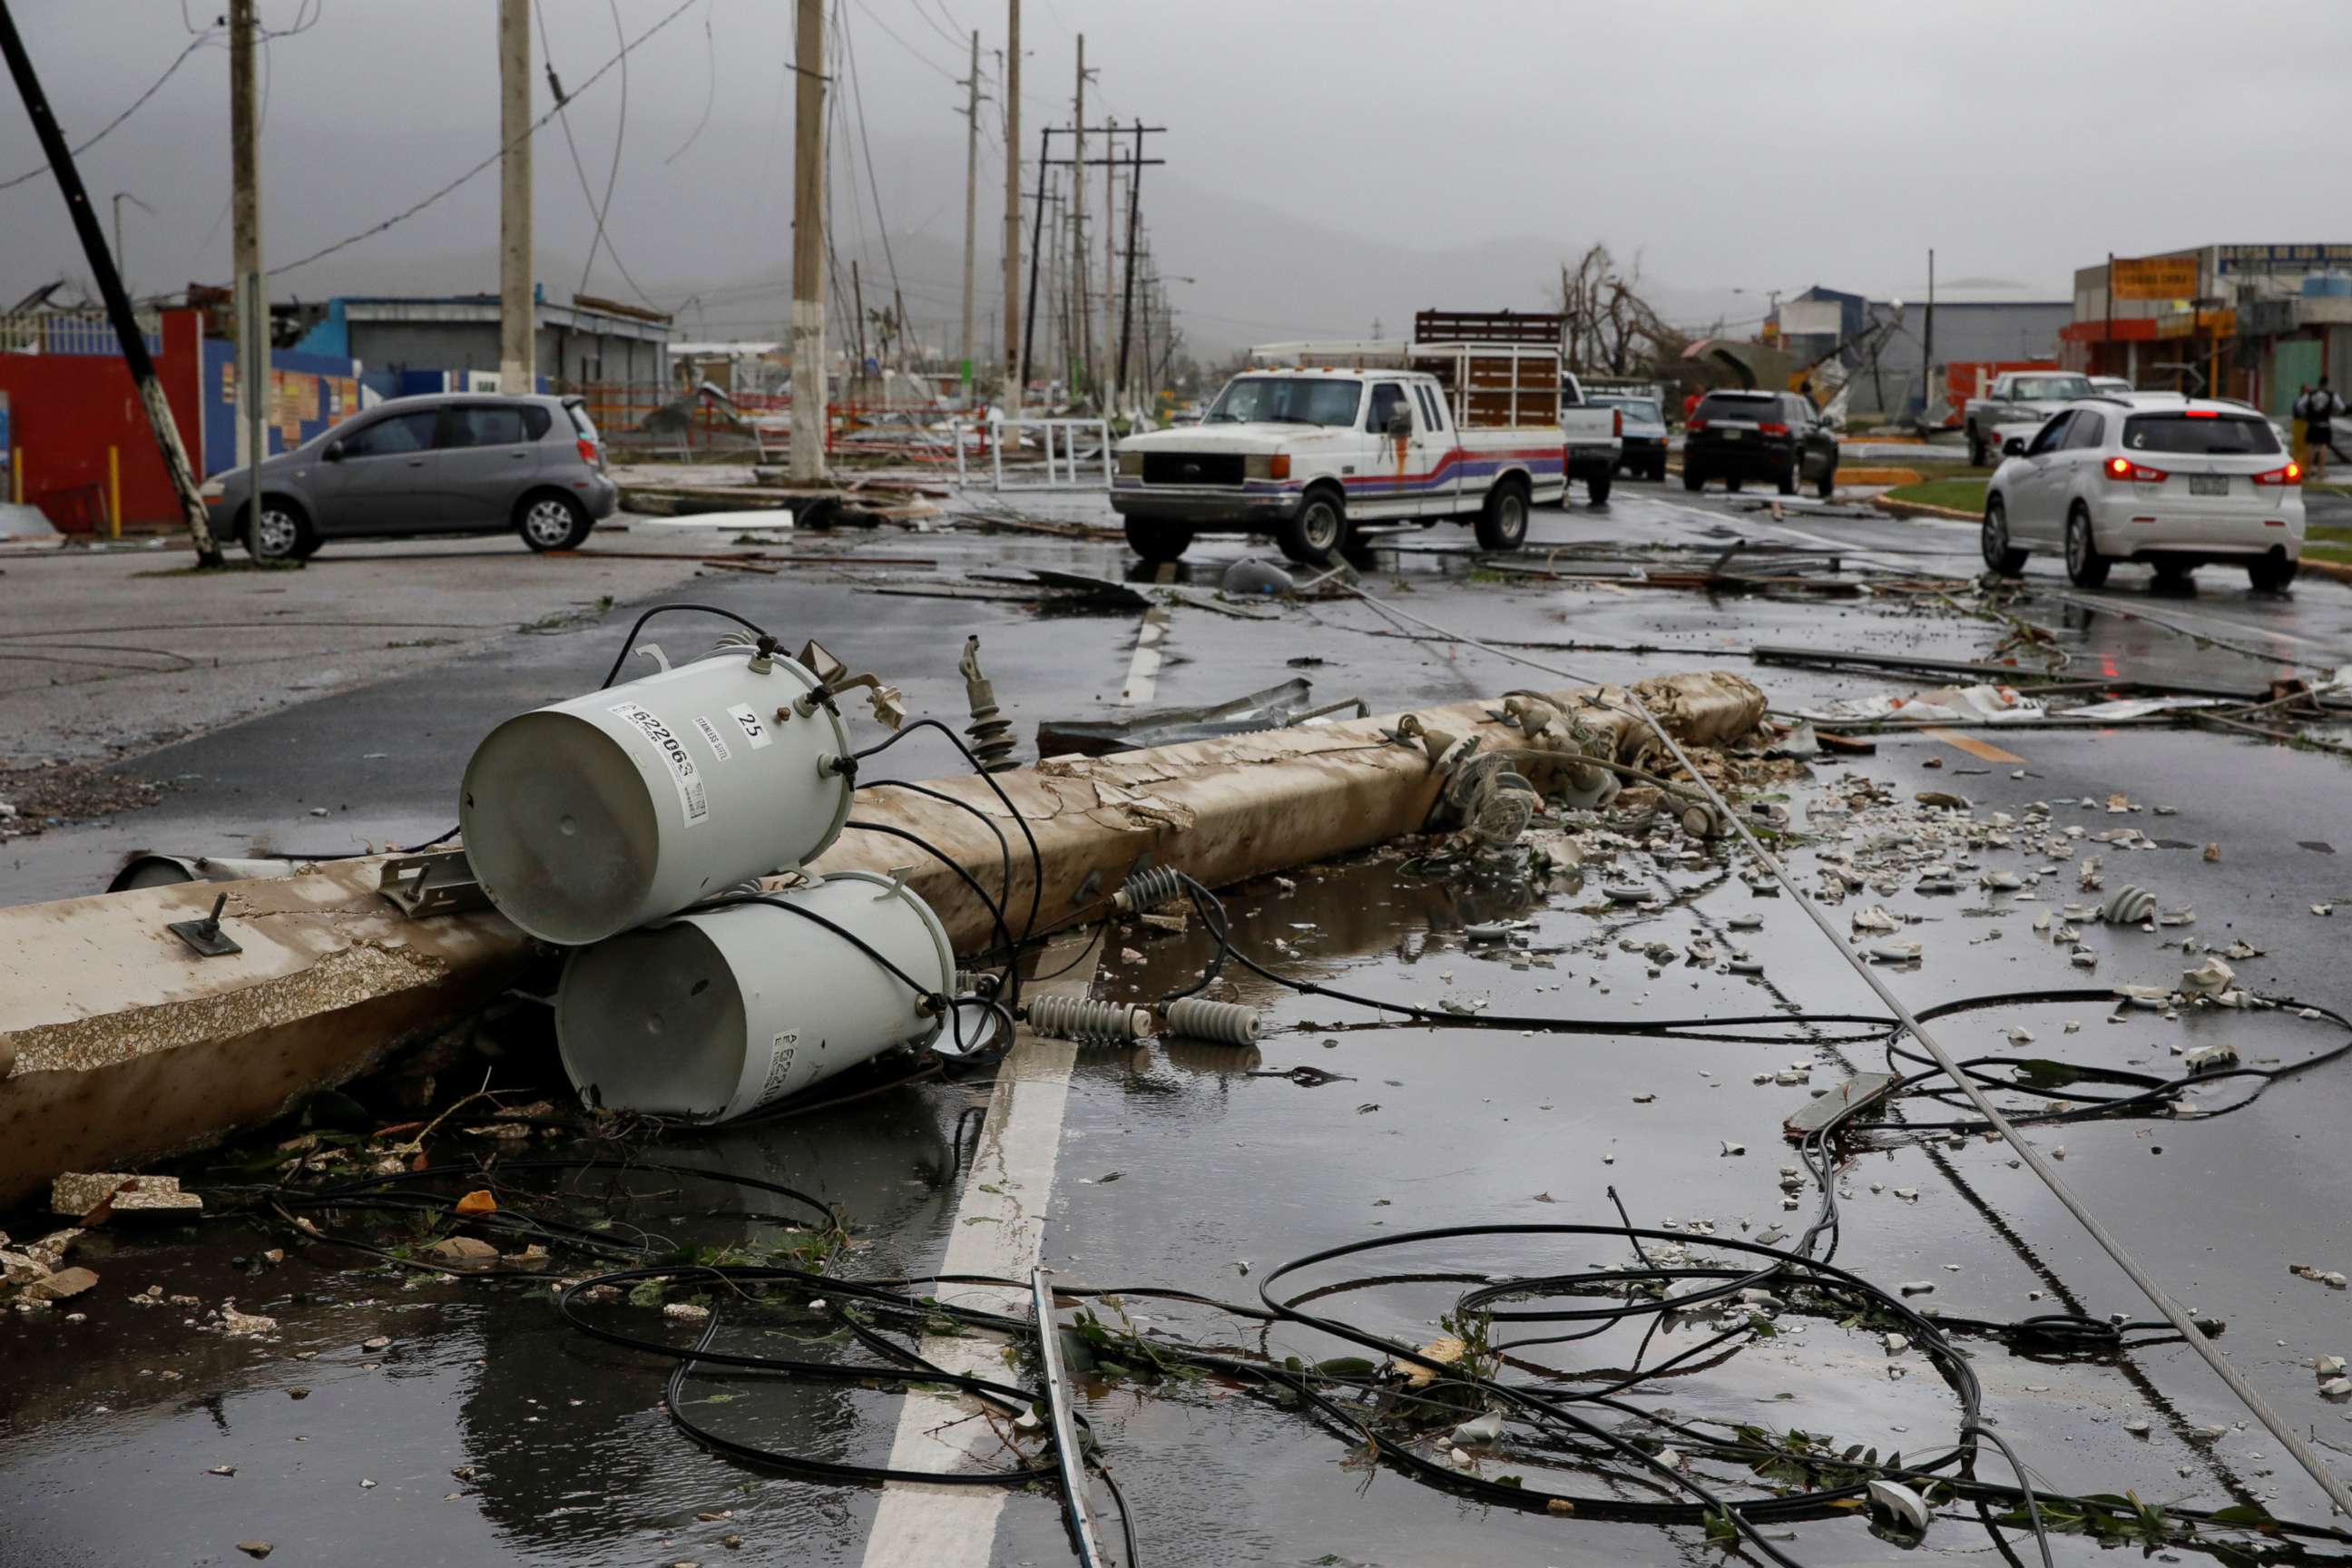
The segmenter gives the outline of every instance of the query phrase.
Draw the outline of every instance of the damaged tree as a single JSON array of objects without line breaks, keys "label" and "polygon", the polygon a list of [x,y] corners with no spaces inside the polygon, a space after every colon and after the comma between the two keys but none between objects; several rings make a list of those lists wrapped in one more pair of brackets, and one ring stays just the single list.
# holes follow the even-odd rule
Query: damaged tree
[{"label": "damaged tree", "polygon": [[1563,347],[1568,368],[1580,374],[1605,373],[1614,376],[1662,376],[1672,373],[1690,340],[1667,322],[1641,294],[1641,268],[1637,260],[1630,273],[1622,272],[1606,244],[1596,242],[1573,264],[1561,266],[1559,294],[1565,322]]}]

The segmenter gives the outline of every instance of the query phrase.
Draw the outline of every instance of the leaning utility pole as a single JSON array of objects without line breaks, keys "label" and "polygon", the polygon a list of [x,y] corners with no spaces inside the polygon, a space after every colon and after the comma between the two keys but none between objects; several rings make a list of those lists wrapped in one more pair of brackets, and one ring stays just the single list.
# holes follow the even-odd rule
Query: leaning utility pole
[{"label": "leaning utility pole", "polygon": [[795,162],[794,177],[793,303],[790,327],[793,359],[793,411],[789,478],[795,484],[813,485],[825,481],[824,438],[828,422],[828,389],[824,321],[824,154],[823,136],[824,79],[824,0],[797,0]]},{"label": "leaning utility pole", "polygon": [[[1021,261],[1020,101],[1021,40],[1020,23],[1021,0],[1009,0],[1008,41],[1002,75],[1005,119],[1003,139],[1006,158],[1003,259],[1003,341],[1007,366],[1018,374],[1025,374],[1025,356],[1015,353],[1014,344],[1022,334],[1023,316],[1018,290]],[[1017,383],[1006,405],[1017,419],[1023,395]]]},{"label": "leaning utility pole", "polygon": [[524,395],[536,392],[536,376],[531,136],[530,0],[499,0],[499,34],[501,155],[500,257],[500,390],[507,395]]},{"label": "leaning utility pole", "polygon": [[237,453],[249,470],[248,513],[257,522],[261,510],[262,486],[261,465],[268,456],[266,418],[271,383],[270,335],[266,278],[263,268],[258,186],[258,81],[259,25],[256,0],[230,0],[230,102],[232,142],[234,276],[233,310],[236,329]]},{"label": "leaning utility pole", "polygon": [[178,429],[97,216],[75,167],[68,141],[58,124],[9,12],[8,0],[0,0],[0,47],[49,169],[56,179],[105,305],[167,471],[177,492],[200,565],[217,569],[225,563]]},{"label": "leaning utility pole", "polygon": [[973,333],[977,206],[977,145],[980,97],[980,35],[976,29],[971,31],[967,109],[967,183],[961,307],[961,381],[965,405],[971,405],[975,390],[975,371]]}]

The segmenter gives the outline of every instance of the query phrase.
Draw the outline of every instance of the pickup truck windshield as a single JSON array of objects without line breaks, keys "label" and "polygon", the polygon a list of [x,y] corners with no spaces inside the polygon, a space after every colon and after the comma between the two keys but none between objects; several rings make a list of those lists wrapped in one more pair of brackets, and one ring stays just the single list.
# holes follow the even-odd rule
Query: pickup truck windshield
[{"label": "pickup truck windshield", "polygon": [[1206,416],[1203,423],[1237,422],[1292,423],[1346,428],[1355,425],[1362,384],[1357,380],[1278,376],[1240,377],[1229,384]]},{"label": "pickup truck windshield", "polygon": [[2088,378],[2081,375],[2021,376],[2011,384],[2011,396],[2019,400],[2049,401],[2065,401],[2093,395],[2094,389]]},{"label": "pickup truck windshield", "polygon": [[2126,449],[2179,455],[2209,455],[2269,456],[2282,450],[2272,427],[2266,420],[2250,417],[2192,416],[2168,413],[2135,415],[2125,419],[2123,443]]}]

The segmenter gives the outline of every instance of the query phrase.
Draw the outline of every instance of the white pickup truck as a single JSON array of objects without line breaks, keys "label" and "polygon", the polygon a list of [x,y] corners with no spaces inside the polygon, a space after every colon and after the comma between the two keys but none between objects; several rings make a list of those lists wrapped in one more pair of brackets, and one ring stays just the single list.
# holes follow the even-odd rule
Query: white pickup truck
[{"label": "white pickup truck", "polygon": [[1523,342],[1273,344],[1252,353],[1261,364],[1229,381],[1198,425],[1130,437],[1119,442],[1110,499],[1134,551],[1148,561],[1175,560],[1202,532],[1271,533],[1286,555],[1303,563],[1328,561],[1347,548],[1356,524],[1370,521],[1471,521],[1483,548],[1509,552],[1524,542],[1531,507],[1565,502],[1567,456],[1560,419],[1558,348]]},{"label": "white pickup truck", "polygon": [[1998,461],[2003,443],[2002,425],[2037,426],[2062,408],[2095,393],[2090,379],[2084,374],[2050,370],[1998,373],[1984,397],[1967,400],[1963,406],[1963,424],[1970,464],[1979,466]]}]

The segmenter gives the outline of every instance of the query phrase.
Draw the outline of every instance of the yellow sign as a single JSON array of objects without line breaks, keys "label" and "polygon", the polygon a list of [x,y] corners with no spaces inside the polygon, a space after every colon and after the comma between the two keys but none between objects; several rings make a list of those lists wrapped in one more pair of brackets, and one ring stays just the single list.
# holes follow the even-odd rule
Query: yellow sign
[{"label": "yellow sign", "polygon": [[2117,259],[2112,263],[2113,292],[2116,300],[2162,300],[2192,299],[2200,293],[2200,264],[2196,253]]}]

